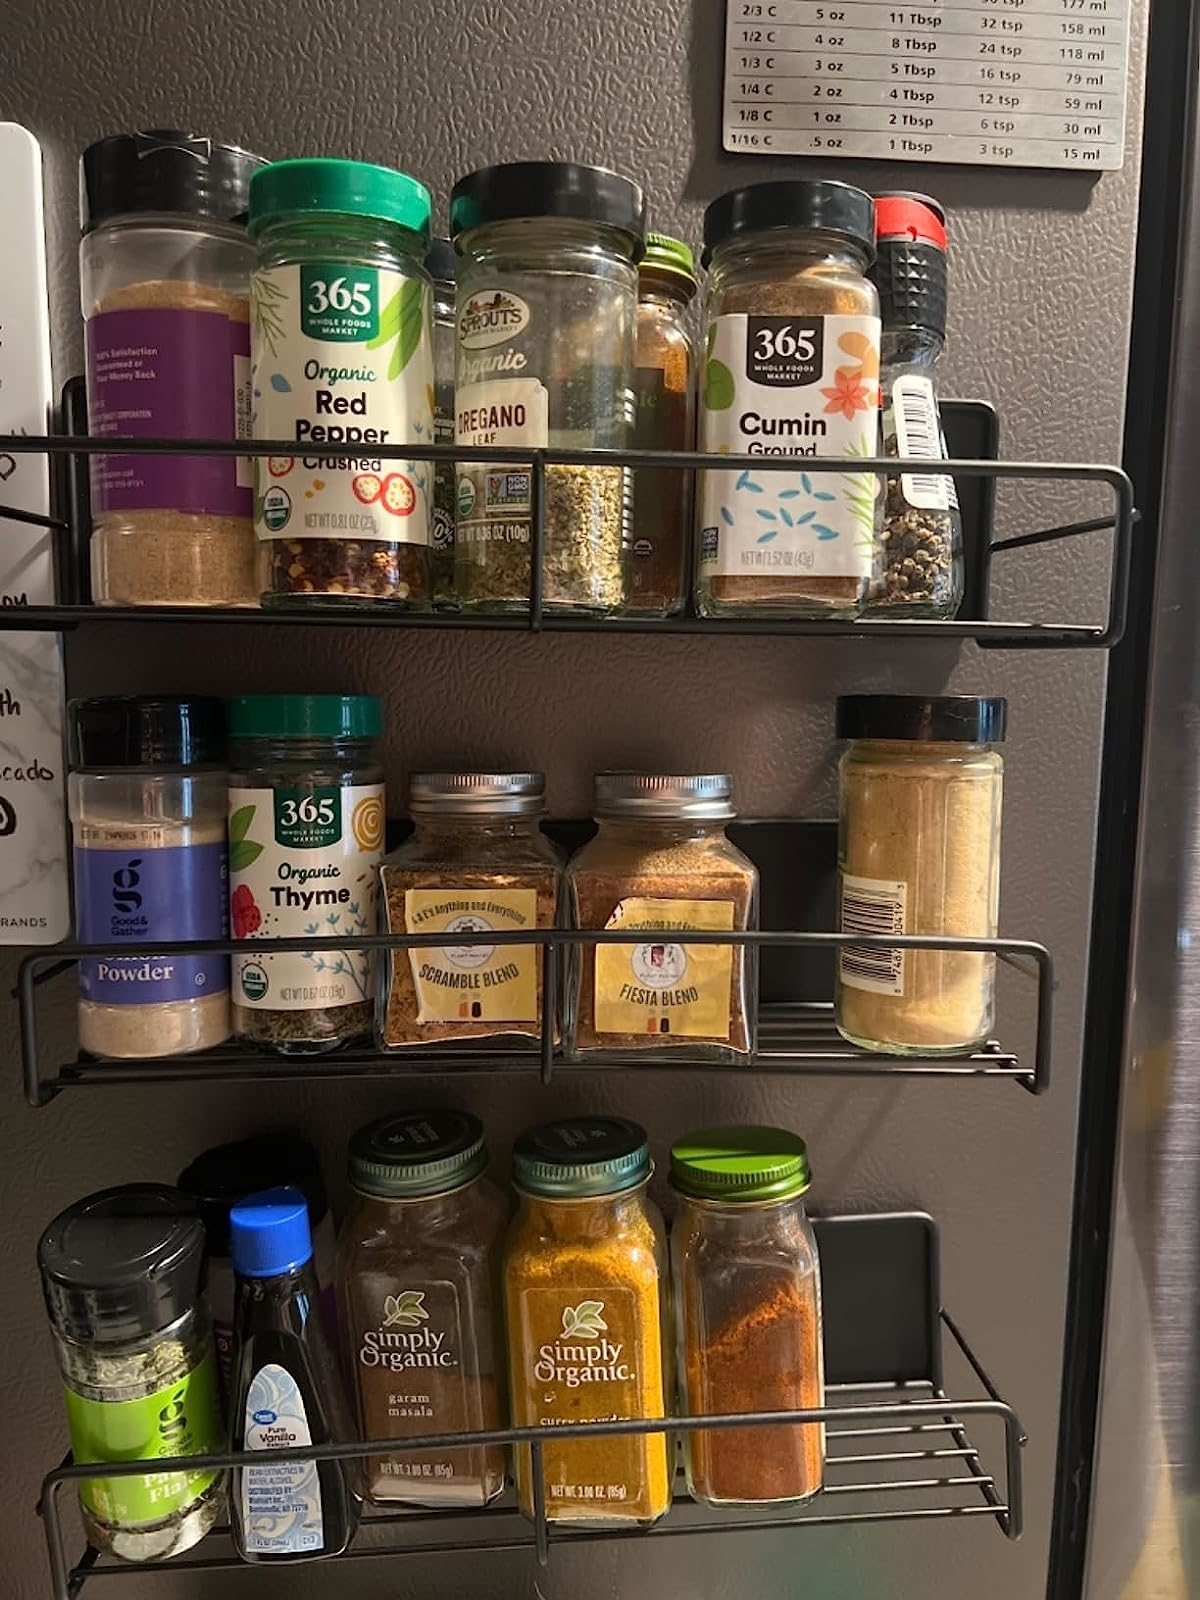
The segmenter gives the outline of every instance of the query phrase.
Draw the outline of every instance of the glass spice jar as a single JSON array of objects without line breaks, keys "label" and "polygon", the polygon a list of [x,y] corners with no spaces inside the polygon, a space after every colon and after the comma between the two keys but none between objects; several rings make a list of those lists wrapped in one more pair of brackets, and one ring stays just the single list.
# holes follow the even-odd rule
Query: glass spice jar
[{"label": "glass spice jar", "polygon": [[[456,442],[460,446],[628,449],[632,441],[637,274],[635,263],[642,246],[644,201],[637,184],[604,169],[553,162],[526,162],[484,168],[457,182],[451,198],[451,223],[460,255],[456,376]],[[549,466],[545,474],[544,600],[549,608],[604,613],[617,610],[625,599],[630,522],[628,473],[620,467],[593,464]],[[468,610],[525,611],[529,605],[533,475],[530,467],[458,463],[456,574],[459,603]]]},{"label": "glass spice jar", "polygon": [[142,1060],[183,1054],[219,1045],[230,1035],[230,972],[228,956],[210,953],[167,957],[154,955],[154,944],[187,941],[219,943],[229,937],[226,833],[227,755],[225,706],[215,698],[139,697],[96,698],[71,702],[68,717],[69,804],[73,835],[73,873],[77,935],[81,941],[133,953],[84,958],[79,963],[78,1029],[81,1048],[101,1057]]},{"label": "glass spice jar", "polygon": [[[706,300],[706,356],[700,384],[699,449],[768,457],[871,457],[879,451],[879,295],[866,274],[874,256],[874,202],[861,190],[833,180],[793,180],[754,185],[717,198],[706,210],[704,263],[710,270]],[[715,470],[700,473],[700,534],[697,606],[703,616],[746,615],[854,618],[866,597],[874,565],[880,484],[874,474],[854,471],[806,473],[799,462],[795,471]]]},{"label": "glass spice jar", "polygon": [[[671,1236],[682,1412],[690,1416],[819,1409],[824,1405],[820,1279],[816,1241],[803,1201],[812,1180],[805,1142],[784,1129],[735,1127],[698,1132],[672,1146],[671,1179],[680,1201]],[[812,1497],[822,1487],[825,1447],[823,1423],[690,1432],[683,1437],[689,1494],[708,1505],[797,1503]]]},{"label": "glass spice jar", "polygon": [[724,827],[735,816],[729,775],[673,776],[607,773],[594,780],[598,834],[570,860],[566,877],[568,917],[572,927],[636,932],[638,943],[572,947],[567,986],[567,1048],[570,1056],[685,1051],[706,1059],[743,1061],[754,1051],[757,1004],[757,958],[752,946],[681,942],[688,931],[748,931],[758,926],[758,873],[753,863],[729,841]]},{"label": "glass spice jar", "polygon": [[[670,1506],[673,1454],[666,1432],[555,1441],[554,1428],[593,1421],[647,1420],[666,1417],[669,1392],[667,1261],[662,1219],[646,1192],[652,1169],[645,1130],[621,1118],[587,1117],[546,1125],[519,1137],[512,1156],[520,1209],[509,1233],[504,1270],[513,1426],[546,1428],[542,1451],[546,1517],[551,1523],[648,1527]],[[529,1446],[515,1447],[517,1496],[524,1515],[533,1516],[532,1462]]]},{"label": "glass spice jar", "polygon": [[[154,130],[106,138],[84,150],[80,173],[82,225],[80,280],[85,331],[88,416],[93,436],[230,440],[250,436],[249,283],[254,253],[244,230],[249,181],[263,158],[203,136],[172,130]],[[104,605],[248,606],[257,604],[250,464],[230,455],[121,455],[91,458],[92,586],[95,602]]]},{"label": "glass spice jar", "polygon": [[[385,832],[384,786],[375,744],[381,731],[381,702],[373,696],[263,695],[238,697],[231,704],[229,809],[230,913],[234,940],[372,935],[375,931],[378,868]],[[322,1053],[369,1034],[374,1014],[374,965],[369,953],[325,947],[306,952],[233,958],[233,1024],[236,1037],[288,1054]]]},{"label": "glass spice jar", "polygon": [[[408,805],[415,825],[413,835],[384,861],[380,871],[385,929],[391,934],[478,933],[554,927],[564,861],[560,851],[540,830],[544,809],[544,777],[537,773],[484,774],[451,772],[413,774]],[[390,951],[380,996],[378,1036],[385,1051],[420,1045],[505,1037],[539,1037],[545,1003],[542,950],[536,945],[459,945],[452,942],[442,947]],[[548,1001],[553,1025],[554,995]]]},{"label": "glass spice jar", "polygon": [[[72,1205],[48,1226],[38,1246],[38,1264],[63,1384],[73,1460],[78,1464],[144,1462],[215,1453],[223,1447],[213,1343],[200,1286],[205,1232],[183,1195],[165,1186],[145,1184],[102,1191]],[[192,1548],[216,1523],[224,1508],[222,1474],[212,1470],[163,1472],[156,1468],[144,1475],[78,1479],[77,1490],[87,1543],[129,1561],[159,1561]]]},{"label": "glass spice jar", "polygon": [[[885,455],[943,461],[947,454],[941,424],[935,369],[945,343],[947,299],[947,248],[944,213],[935,201],[905,192],[876,196],[877,258],[871,274],[880,292],[882,319],[881,376]],[[867,606],[868,614],[953,619],[962,603],[964,581],[961,513],[953,478],[931,471],[887,476],[880,559]]]},{"label": "glass spice jar", "polygon": [[506,1453],[503,1447],[458,1446],[436,1451],[404,1451],[403,1441],[431,1435],[499,1430],[506,1422],[500,1311],[500,1248],[511,1211],[507,1197],[485,1177],[489,1158],[481,1124],[467,1112],[434,1110],[387,1117],[357,1131],[350,1144],[350,1181],[355,1200],[338,1239],[338,1278],[342,1317],[363,1439],[395,1439],[396,1451],[366,1462],[368,1494],[375,1503],[440,1507],[485,1505],[504,1489]]},{"label": "glass spice jar", "polygon": [[[430,195],[423,185],[400,171],[351,161],[317,159],[281,161],[263,169],[251,183],[249,229],[258,251],[251,288],[255,439],[291,440],[308,453],[256,459],[255,530],[265,556],[264,605],[365,606],[400,603],[426,609],[430,596],[430,463],[377,455],[375,447],[433,442],[434,383],[431,285],[423,260],[429,237]],[[321,455],[323,444],[354,446],[362,452],[351,457]]]},{"label": "glass spice jar", "polygon": [[[444,238],[432,238],[425,262],[433,283],[434,443],[453,446],[455,433],[456,282],[457,258],[452,241]],[[433,598],[438,607],[452,608],[456,605],[454,548],[456,471],[453,461],[439,462],[432,467],[431,559]]]},{"label": "glass spice jar", "polygon": [[[650,232],[639,268],[639,293],[637,314],[635,447],[655,451],[688,451],[695,443],[694,346],[687,315],[697,287],[693,252],[684,242]],[[632,613],[668,616],[682,609],[686,591],[687,550],[692,528],[691,473],[644,468],[635,477],[633,538],[626,609]]]},{"label": "glass spice jar", "polygon": [[[856,933],[995,938],[997,934],[1003,761],[988,745],[1005,738],[1006,702],[1000,697],[859,695],[838,698],[837,736],[853,741],[842,758],[839,839],[840,931]],[[898,949],[874,944],[843,946],[839,953],[835,1006],[838,1029],[851,1043],[888,1054],[930,1056],[966,1054],[987,1040],[993,1025],[996,955],[947,949]]]}]

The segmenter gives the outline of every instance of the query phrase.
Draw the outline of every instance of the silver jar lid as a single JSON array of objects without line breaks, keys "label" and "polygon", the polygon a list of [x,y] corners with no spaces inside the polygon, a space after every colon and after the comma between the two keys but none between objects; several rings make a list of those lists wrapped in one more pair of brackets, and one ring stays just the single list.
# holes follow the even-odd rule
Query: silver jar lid
[{"label": "silver jar lid", "polygon": [[496,816],[534,816],[544,812],[544,774],[529,772],[503,773],[441,772],[419,772],[411,775],[409,789],[410,812],[415,816],[433,815],[469,817]]},{"label": "silver jar lid", "polygon": [[602,818],[640,818],[654,820],[730,820],[736,815],[732,802],[732,777],[728,774],[686,775],[664,775],[614,772],[597,774],[595,778],[595,813]]}]

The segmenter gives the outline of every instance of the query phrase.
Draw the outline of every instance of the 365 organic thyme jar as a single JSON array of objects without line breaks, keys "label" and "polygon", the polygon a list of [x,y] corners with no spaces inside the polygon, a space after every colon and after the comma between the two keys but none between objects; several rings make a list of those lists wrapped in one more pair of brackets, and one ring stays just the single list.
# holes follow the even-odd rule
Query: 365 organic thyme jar
[{"label": "365 organic thyme jar", "polygon": [[[761,456],[868,457],[878,453],[880,323],[878,294],[866,274],[874,255],[874,210],[870,195],[832,179],[763,183],[726,194],[707,207],[704,260],[710,269],[706,306],[706,347],[700,386],[699,443],[702,450]],[[856,616],[864,600],[874,567],[880,485],[875,475],[854,470],[808,473],[796,471],[717,470],[700,473],[698,607],[704,615]]]},{"label": "365 organic thyme jar", "polygon": [[[637,268],[642,243],[644,202],[640,187],[614,172],[567,163],[525,162],[484,168],[458,181],[451,197],[451,224],[460,257],[457,306],[456,443],[460,445],[627,449],[632,441]],[[625,599],[629,525],[629,475],[620,467],[590,464],[549,467],[546,472],[544,594],[548,607],[602,613],[616,610]],[[533,475],[529,467],[459,462],[455,566],[459,601],[466,609],[523,610],[529,605]]]},{"label": "365 organic thyme jar", "polygon": [[[234,939],[327,938],[375,933],[377,878],[385,831],[384,789],[375,744],[381,729],[381,702],[372,696],[264,695],[236,698],[231,705],[229,816],[231,925]],[[234,957],[232,986],[234,1034],[287,1054],[318,1054],[370,1033],[374,1008],[374,964],[368,953],[318,947],[307,952]]]},{"label": "365 organic thyme jar", "polygon": [[[298,453],[256,460],[255,530],[266,556],[263,604],[361,606],[381,602],[427,605],[430,596],[429,553],[432,470],[429,462],[381,457],[373,447],[432,443],[434,403],[430,280],[422,259],[429,240],[430,193],[403,172],[357,162],[319,159],[283,161],[264,168],[251,183],[249,230],[259,252],[251,287],[255,439],[295,439]],[[354,445],[359,452],[350,458],[321,455],[322,444]]]}]

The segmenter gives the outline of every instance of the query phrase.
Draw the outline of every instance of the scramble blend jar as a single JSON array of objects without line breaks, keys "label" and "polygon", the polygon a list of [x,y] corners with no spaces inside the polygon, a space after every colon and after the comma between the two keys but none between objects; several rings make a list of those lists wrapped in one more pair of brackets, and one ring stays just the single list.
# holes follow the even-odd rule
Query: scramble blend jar
[{"label": "scramble blend jar", "polygon": [[857,616],[874,570],[880,484],[875,474],[853,470],[807,473],[802,458],[875,456],[879,445],[880,310],[877,291],[865,274],[875,255],[875,220],[872,199],[859,189],[833,180],[794,180],[754,185],[719,197],[706,210],[704,262],[710,269],[706,306],[706,348],[700,385],[699,448],[708,452],[799,458],[794,470],[764,471],[752,466],[700,473],[698,608],[703,615]]},{"label": "scramble blend jar", "polygon": [[[381,602],[426,606],[430,597],[430,522],[432,474],[431,463],[381,455],[376,448],[433,443],[434,397],[431,282],[423,260],[429,240],[430,195],[421,183],[397,170],[349,161],[317,159],[278,162],[262,170],[251,183],[249,230],[259,252],[251,289],[255,439],[296,441],[297,452],[256,460],[255,531],[266,555],[263,604],[366,606]],[[351,455],[321,455],[321,445],[354,447]]]},{"label": "scramble blend jar", "polygon": [[[231,705],[229,819],[230,915],[234,939],[332,939],[339,935],[366,936],[376,931],[377,877],[385,830],[384,788],[375,745],[381,729],[381,702],[372,696],[266,695],[236,698]],[[321,1053],[370,1033],[374,1009],[374,964],[368,952],[316,946],[307,952],[235,956],[232,975],[234,1036],[289,1054]]]},{"label": "scramble blend jar", "polygon": [[[645,1131],[621,1118],[583,1117],[546,1125],[521,1136],[514,1147],[513,1173],[521,1204],[509,1235],[504,1271],[513,1426],[546,1428],[542,1456],[547,1520],[555,1523],[649,1527],[670,1505],[673,1454],[665,1431],[556,1441],[553,1429],[578,1423],[664,1418],[670,1393],[666,1312],[668,1299],[666,1248],[661,1217],[645,1191],[653,1170]],[[515,1448],[517,1497],[525,1515],[533,1515],[533,1465],[529,1446]]]}]

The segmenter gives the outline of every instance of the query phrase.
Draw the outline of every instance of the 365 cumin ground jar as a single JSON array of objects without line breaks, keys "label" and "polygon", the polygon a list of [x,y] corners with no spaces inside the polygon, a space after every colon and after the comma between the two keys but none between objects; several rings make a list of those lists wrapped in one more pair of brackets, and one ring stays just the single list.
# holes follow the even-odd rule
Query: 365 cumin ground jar
[{"label": "365 cumin ground jar", "polygon": [[[752,185],[717,198],[706,210],[704,263],[708,266],[705,360],[700,382],[699,449],[769,457],[868,457],[878,454],[880,319],[878,292],[865,274],[874,257],[875,223],[872,199],[860,189],[832,180],[795,180]],[[798,617],[855,617],[866,597],[875,562],[881,485],[876,475],[853,470],[806,473],[801,462],[796,470],[762,471],[752,468],[700,473],[698,608],[706,616],[771,614]]]},{"label": "365 cumin ground jar", "polygon": [[[1005,738],[1006,702],[1000,697],[856,695],[837,700],[837,734],[853,741],[842,758],[839,842],[840,928],[843,932],[993,938],[997,935],[1003,761],[990,745]],[[944,950],[917,950],[865,944],[843,947],[838,958],[836,1021],[845,1038],[868,1049],[902,1055],[966,1054],[986,1040],[993,1026],[995,954]]]}]

